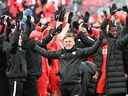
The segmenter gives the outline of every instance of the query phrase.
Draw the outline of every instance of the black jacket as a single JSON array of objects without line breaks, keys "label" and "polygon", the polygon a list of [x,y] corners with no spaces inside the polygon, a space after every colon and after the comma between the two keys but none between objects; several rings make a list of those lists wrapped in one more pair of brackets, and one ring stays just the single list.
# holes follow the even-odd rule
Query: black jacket
[{"label": "black jacket", "polygon": [[[122,46],[123,56],[124,65],[125,73],[128,74],[128,61],[127,63],[128,59],[128,44],[124,44],[126,45]],[[128,25],[124,26],[123,31],[121,33],[121,37],[122,37],[128,34],[128,26],[126,26]]]},{"label": "black jacket", "polygon": [[[108,46],[107,55],[106,74],[106,90],[105,92],[107,95],[118,94],[126,93],[127,89],[126,91],[126,80],[124,72],[124,67],[123,62],[124,64],[122,54],[122,45],[123,47],[126,43],[127,45],[128,39],[128,35],[127,35],[122,38],[116,38],[110,37],[106,38],[108,39]],[[100,65],[102,61],[102,58],[99,57],[101,62],[100,61]],[[98,54],[102,55],[101,53]]]},{"label": "black jacket", "polygon": [[81,81],[80,71],[81,57],[82,57],[95,53],[93,52],[97,52],[96,51],[100,45],[102,41],[103,40],[97,40],[97,41],[92,47],[88,48],[73,48],[69,50],[63,49],[59,51],[53,52],[48,52],[47,50],[43,49],[42,50],[39,46],[35,46],[33,49],[37,51],[37,50],[44,56],[52,59],[53,58],[59,58],[61,63],[61,72],[60,70],[61,82],[62,84],[73,83],[80,83]]}]

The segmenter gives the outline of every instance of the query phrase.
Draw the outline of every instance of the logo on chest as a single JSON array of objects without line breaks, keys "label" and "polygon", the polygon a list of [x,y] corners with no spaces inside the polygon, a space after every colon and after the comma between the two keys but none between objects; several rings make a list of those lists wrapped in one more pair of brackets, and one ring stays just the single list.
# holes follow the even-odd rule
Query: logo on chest
[{"label": "logo on chest", "polygon": [[73,54],[71,55],[76,55],[76,51],[75,51],[71,53]]}]

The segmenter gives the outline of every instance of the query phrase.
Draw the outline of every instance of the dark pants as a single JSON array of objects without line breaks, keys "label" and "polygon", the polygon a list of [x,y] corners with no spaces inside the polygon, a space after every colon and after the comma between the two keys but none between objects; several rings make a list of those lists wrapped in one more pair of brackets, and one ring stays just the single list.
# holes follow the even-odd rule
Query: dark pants
[{"label": "dark pants", "polygon": [[9,83],[7,78],[4,72],[0,72],[0,96],[10,96],[9,89]]},{"label": "dark pants", "polygon": [[35,77],[31,77],[27,78],[27,79],[23,84],[23,96],[37,96],[37,78]]},{"label": "dark pants", "polygon": [[[10,80],[10,88],[11,96],[13,96],[14,92],[14,85],[16,84],[16,94],[15,92],[16,95],[14,96],[37,96],[37,85],[36,78],[32,77],[29,77],[25,80],[17,79],[17,80]],[[16,81],[16,83],[14,82]]]},{"label": "dark pants", "polygon": [[92,74],[93,76],[95,72],[93,72],[92,68],[89,68],[93,66],[89,66],[86,62],[82,62],[80,66],[81,70],[82,81],[81,79],[82,82],[81,83],[82,87],[81,88],[81,95],[79,96],[95,96],[95,95],[96,81],[92,79]]},{"label": "dark pants", "polygon": [[80,96],[81,86],[81,84],[64,84],[60,86],[62,87],[61,88],[62,96]]},{"label": "dark pants", "polygon": [[10,82],[10,95],[13,96],[22,96],[23,94],[23,81],[19,80],[9,80]]}]

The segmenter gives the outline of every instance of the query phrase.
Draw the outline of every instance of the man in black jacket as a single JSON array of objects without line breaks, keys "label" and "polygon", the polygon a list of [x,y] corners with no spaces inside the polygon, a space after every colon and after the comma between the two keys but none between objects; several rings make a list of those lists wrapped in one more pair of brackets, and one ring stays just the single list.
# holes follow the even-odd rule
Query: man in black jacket
[{"label": "man in black jacket", "polygon": [[48,51],[44,49],[39,47],[40,46],[35,46],[34,49],[35,50],[37,51],[38,50],[42,55],[51,59],[54,58],[59,58],[61,63],[61,69],[60,74],[59,72],[61,79],[61,83],[60,81],[62,94],[64,96],[80,96],[81,86],[81,82],[80,65],[82,60],[81,57],[84,57],[91,54],[95,53],[98,48],[102,42],[102,35],[100,38],[92,47],[86,48],[76,48],[75,45],[75,38],[73,34],[71,33],[67,33],[64,38],[63,41],[64,49],[54,52],[48,52]]},{"label": "man in black jacket", "polygon": [[[8,46],[3,46],[5,45],[5,41],[6,42],[10,45],[14,44],[15,40],[14,40],[13,36],[11,37],[13,40],[11,42],[6,39],[9,38],[6,34],[6,31],[11,30],[9,29],[7,30],[8,25],[7,18],[9,20],[10,17],[8,16],[1,16],[0,19],[1,22],[0,23],[1,28],[0,32],[1,30],[0,35],[0,92],[1,96],[11,96],[9,92],[9,84],[8,79],[5,72],[7,67],[7,57],[6,50],[7,52],[9,48],[10,50],[10,46],[6,45]],[[15,31],[14,34],[15,36]],[[6,24],[7,22],[7,26]],[[11,34],[11,31],[10,32]]]}]

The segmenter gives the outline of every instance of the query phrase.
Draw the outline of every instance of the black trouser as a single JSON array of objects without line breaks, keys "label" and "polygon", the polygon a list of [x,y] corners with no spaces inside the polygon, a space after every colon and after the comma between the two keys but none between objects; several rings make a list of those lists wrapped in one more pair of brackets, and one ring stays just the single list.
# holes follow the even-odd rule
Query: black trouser
[{"label": "black trouser", "polygon": [[[10,80],[10,88],[11,96],[13,96],[14,92],[15,94],[15,96],[37,96],[37,85],[36,78],[32,77],[28,77],[28,78],[25,79],[27,80],[16,79],[18,80]],[[15,89],[14,87],[15,85]]]},{"label": "black trouser", "polygon": [[13,96],[22,96],[23,94],[23,81],[18,79],[16,80],[9,80],[10,82],[10,95]]},{"label": "black trouser", "polygon": [[28,77],[24,83],[23,84],[23,96],[37,96],[37,78],[35,77]]},{"label": "black trouser", "polygon": [[81,84],[64,84],[60,86],[62,87],[61,88],[62,96],[80,96],[81,88]]},{"label": "black trouser", "polygon": [[9,83],[7,78],[4,72],[0,72],[0,96],[10,96],[9,89]]},{"label": "black trouser", "polygon": [[95,96],[95,95],[96,81],[92,79],[92,75],[94,75],[94,73],[92,69],[91,70],[90,66],[88,66],[86,62],[82,62],[80,66],[81,72],[82,81],[81,79],[82,82],[81,83],[82,86],[81,91],[81,95],[79,96]]}]

